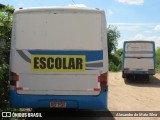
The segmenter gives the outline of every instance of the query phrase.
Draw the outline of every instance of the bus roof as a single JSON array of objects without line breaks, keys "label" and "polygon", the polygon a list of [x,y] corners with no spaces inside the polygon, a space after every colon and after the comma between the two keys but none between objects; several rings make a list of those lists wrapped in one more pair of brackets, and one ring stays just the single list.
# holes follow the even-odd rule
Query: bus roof
[{"label": "bus roof", "polygon": [[74,11],[75,12],[94,12],[95,14],[95,12],[99,13],[103,13],[104,11],[97,8],[93,8],[81,7],[35,7],[31,8],[20,8],[15,10],[14,13],[15,14],[23,13],[34,12],[38,12],[53,11],[65,11],[66,13],[66,11],[70,12]]},{"label": "bus roof", "polygon": [[154,43],[154,41],[141,40],[134,40],[136,41],[133,40],[131,41],[124,41],[124,43],[139,43],[137,42],[146,43]]}]

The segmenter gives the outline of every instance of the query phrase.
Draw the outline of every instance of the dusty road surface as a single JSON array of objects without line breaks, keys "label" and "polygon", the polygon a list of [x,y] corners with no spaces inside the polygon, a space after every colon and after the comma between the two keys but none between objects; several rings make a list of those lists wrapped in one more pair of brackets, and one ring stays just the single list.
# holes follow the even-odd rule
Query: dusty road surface
[{"label": "dusty road surface", "polygon": [[[154,77],[150,77],[150,82],[146,84],[146,83],[143,82],[143,80],[138,80],[125,83],[123,78],[120,76],[122,76],[121,72],[116,72],[118,73],[112,72],[110,72],[108,77],[109,81],[109,96],[108,106],[110,111],[160,111],[160,74],[156,74]],[[149,117],[141,118],[124,118],[116,117],[115,119],[121,120],[126,119],[139,119],[144,120],[142,119],[153,120],[160,120],[160,118],[153,118]]]}]

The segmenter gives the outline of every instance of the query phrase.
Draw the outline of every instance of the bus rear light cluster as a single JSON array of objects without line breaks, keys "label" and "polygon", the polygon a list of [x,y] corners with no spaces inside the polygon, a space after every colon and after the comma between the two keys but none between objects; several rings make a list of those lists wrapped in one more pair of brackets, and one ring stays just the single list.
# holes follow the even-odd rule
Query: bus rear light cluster
[{"label": "bus rear light cluster", "polygon": [[14,90],[23,90],[23,88],[22,87],[18,87],[17,82],[18,84],[19,79],[19,75],[13,72],[10,72],[10,85],[13,86],[14,86]]},{"label": "bus rear light cluster", "polygon": [[101,91],[102,90],[104,90],[105,91],[108,84],[107,77],[108,76],[107,72],[102,74],[98,77],[98,82],[100,82]]}]

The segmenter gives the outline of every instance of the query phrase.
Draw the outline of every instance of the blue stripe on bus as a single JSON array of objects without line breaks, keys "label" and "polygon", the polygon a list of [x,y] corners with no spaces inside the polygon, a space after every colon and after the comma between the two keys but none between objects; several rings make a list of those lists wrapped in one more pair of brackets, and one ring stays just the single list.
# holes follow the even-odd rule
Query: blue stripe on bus
[{"label": "blue stripe on bus", "polygon": [[153,59],[153,57],[126,57],[125,55],[125,58],[131,58],[144,59]]},{"label": "blue stripe on bus", "polygon": [[143,40],[139,41],[124,41],[124,44],[129,43],[148,43],[155,44],[154,41],[146,41]]},{"label": "blue stripe on bus", "polygon": [[67,103],[67,108],[84,109],[88,109],[103,110],[107,110],[108,106],[107,107],[108,99],[108,86],[106,91],[101,91],[99,95],[93,96],[95,95],[32,95],[26,94],[28,95],[22,94],[17,94],[16,91],[12,90],[10,90],[10,106],[16,108],[49,108],[50,106],[50,102],[60,101],[61,102],[63,101]]},{"label": "blue stripe on bus", "polygon": [[153,54],[153,51],[125,51],[125,54]]},{"label": "blue stripe on bus", "polygon": [[85,55],[86,57],[86,62],[91,61],[103,60],[103,50],[98,50],[92,51],[94,50],[88,51],[85,50],[81,51],[80,50],[78,51],[61,50],[57,51],[59,50],[28,50],[30,54],[37,55]]}]

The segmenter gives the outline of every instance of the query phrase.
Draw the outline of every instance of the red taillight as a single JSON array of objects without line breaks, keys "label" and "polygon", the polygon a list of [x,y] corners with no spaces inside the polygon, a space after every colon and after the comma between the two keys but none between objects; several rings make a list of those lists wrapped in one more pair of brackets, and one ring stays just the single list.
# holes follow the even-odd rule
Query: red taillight
[{"label": "red taillight", "polygon": [[10,87],[13,88],[15,90],[22,90],[23,88],[22,87],[18,87],[17,82],[18,84],[19,79],[19,75],[13,72],[10,72],[10,85],[14,87]]},{"label": "red taillight", "polygon": [[11,72],[10,73],[10,81],[19,81],[19,75],[15,74],[17,73]]},{"label": "red taillight", "polygon": [[100,88],[95,88],[92,90],[96,91],[100,91]]},{"label": "red taillight", "polygon": [[108,86],[107,81],[107,72],[102,74],[98,77],[98,80],[100,83],[101,90],[106,90],[107,84]]},{"label": "red taillight", "polygon": [[15,87],[15,90],[23,90],[23,88],[21,87]]}]

